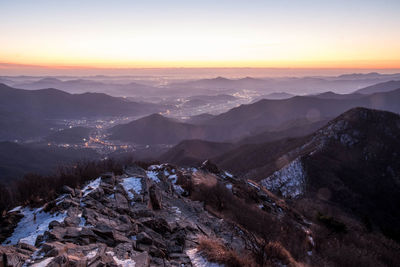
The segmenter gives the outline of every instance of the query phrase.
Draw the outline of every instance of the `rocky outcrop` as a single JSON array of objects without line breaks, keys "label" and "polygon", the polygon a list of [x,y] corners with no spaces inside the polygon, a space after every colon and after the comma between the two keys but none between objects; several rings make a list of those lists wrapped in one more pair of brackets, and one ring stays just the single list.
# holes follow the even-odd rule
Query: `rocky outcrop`
[{"label": "rocky outcrop", "polygon": [[[63,195],[39,208],[19,207],[7,213],[2,222],[7,225],[2,232],[4,243],[0,251],[3,256],[2,263],[11,266],[59,266],[196,266],[186,252],[196,248],[198,236],[220,237],[232,239],[234,225],[210,214],[204,209],[203,204],[184,197],[188,193],[177,183],[180,177],[191,177],[198,169],[181,169],[167,164],[151,166],[146,170],[136,167],[127,168],[126,174],[119,176],[108,174],[93,180],[81,189],[65,187],[62,188]],[[220,177],[206,173],[203,176],[212,175],[222,180],[234,190],[228,176],[224,174]],[[238,236],[234,242],[237,247],[245,247],[244,241]]]}]

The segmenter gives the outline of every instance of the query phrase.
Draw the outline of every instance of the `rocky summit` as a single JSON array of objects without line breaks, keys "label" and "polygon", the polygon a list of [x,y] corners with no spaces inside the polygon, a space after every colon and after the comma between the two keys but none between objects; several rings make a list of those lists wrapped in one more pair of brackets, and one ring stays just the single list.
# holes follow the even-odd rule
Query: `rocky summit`
[{"label": "rocky summit", "polygon": [[[105,174],[91,181],[81,188],[63,187],[63,193],[57,198],[39,207],[18,206],[3,215],[3,224],[8,226],[1,228],[0,266],[220,266],[219,264],[210,262],[205,254],[198,249],[202,240],[216,240],[233,251],[250,251],[250,241],[255,238],[250,232],[232,221],[222,219],[218,210],[211,212],[205,208],[204,202],[193,200],[188,182],[194,187],[222,185],[226,193],[239,195],[251,192],[257,201],[252,204],[258,211],[273,214],[278,218],[290,212],[283,200],[277,198],[254,182],[244,182],[221,170],[209,162],[205,162],[200,168],[178,168],[169,164],[151,165],[146,168],[135,166],[127,167],[123,175],[116,176],[111,173]],[[313,245],[311,233],[301,215],[294,216],[298,232],[304,233],[304,241],[309,243],[303,255],[312,255]]]}]

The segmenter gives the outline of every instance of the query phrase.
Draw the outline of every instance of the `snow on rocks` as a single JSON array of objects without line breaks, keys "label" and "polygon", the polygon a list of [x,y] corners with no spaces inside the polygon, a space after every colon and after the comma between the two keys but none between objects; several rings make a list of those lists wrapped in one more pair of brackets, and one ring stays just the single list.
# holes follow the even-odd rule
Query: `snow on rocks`
[{"label": "snow on rocks", "polygon": [[233,175],[230,173],[226,171],[224,171],[224,176],[226,177],[233,178]]},{"label": "snow on rocks", "polygon": [[18,206],[8,211],[8,213],[16,212],[21,210],[22,208],[22,206]]},{"label": "snow on rocks", "polygon": [[114,252],[110,251],[109,251],[105,253],[111,256],[112,256],[116,264],[120,267],[134,267],[136,266],[136,262],[134,260],[130,259],[124,259],[122,260],[118,258],[118,257],[114,255]]},{"label": "snow on rocks", "polygon": [[224,265],[207,261],[208,260],[204,258],[198,250],[194,248],[195,249],[187,250],[186,253],[189,257],[194,267],[223,267]]},{"label": "snow on rocks", "polygon": [[277,191],[281,192],[282,196],[287,197],[294,197],[298,196],[303,193],[306,176],[302,163],[300,158],[298,158],[293,161],[281,169],[273,173],[272,175],[265,179],[261,180],[261,184],[269,190],[273,191]]},{"label": "snow on rocks", "polygon": [[48,229],[50,222],[54,221],[63,222],[67,215],[66,212],[62,213],[56,213],[52,214],[42,211],[42,208],[34,209],[24,208],[20,211],[24,216],[20,221],[15,229],[13,233],[3,244],[15,245],[19,242],[24,243],[31,245],[35,245],[36,240],[38,236],[44,234]]},{"label": "snow on rocks", "polygon": [[83,195],[83,197],[85,197],[93,191],[97,189],[100,185],[101,181],[101,177],[98,178],[92,181],[82,189]]},{"label": "snow on rocks", "polygon": [[232,184],[226,184],[225,186],[227,189],[232,190],[233,186]]},{"label": "snow on rocks", "polygon": [[134,194],[131,192],[133,192],[136,194],[140,194],[142,190],[142,183],[141,178],[131,177],[127,178],[124,178],[121,184],[131,200],[134,199]]},{"label": "snow on rocks", "polygon": [[158,183],[160,183],[160,179],[158,177],[158,173],[157,171],[149,170],[151,171],[146,171],[146,173],[148,177],[149,178],[155,182]]},{"label": "snow on rocks", "polygon": [[36,263],[30,266],[35,267],[44,267],[48,265],[54,258],[55,257],[50,257],[48,258],[47,258],[40,262]]}]

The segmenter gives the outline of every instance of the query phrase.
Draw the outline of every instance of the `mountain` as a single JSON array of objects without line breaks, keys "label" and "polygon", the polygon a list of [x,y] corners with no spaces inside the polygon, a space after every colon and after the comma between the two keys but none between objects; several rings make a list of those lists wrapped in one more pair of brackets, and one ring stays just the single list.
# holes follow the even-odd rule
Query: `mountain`
[{"label": "mountain", "polygon": [[360,220],[364,220],[390,237],[400,241],[398,223],[400,216],[397,207],[400,202],[400,185],[399,181],[400,167],[400,116],[389,112],[359,108],[354,108],[344,113],[313,134],[304,137],[292,139],[286,139],[263,144],[242,146],[219,156],[213,160],[220,166],[233,172],[258,181],[268,189],[285,197],[290,198],[320,199],[338,205],[348,212],[355,214]]},{"label": "mountain", "polygon": [[9,182],[18,178],[20,178],[24,175],[32,172],[42,174],[48,174],[54,172],[58,166],[68,165],[80,160],[93,159],[99,158],[98,154],[92,150],[88,149],[69,149],[52,146],[48,147],[49,146],[28,145],[9,142],[0,142],[0,182]]},{"label": "mountain", "polygon": [[267,95],[276,92],[284,92],[295,95],[312,94],[322,93],[328,91],[333,91],[339,93],[351,93],[356,89],[396,79],[400,79],[400,74],[387,74],[371,73],[369,74],[347,74],[334,77],[327,76],[315,77],[293,77],[261,78],[255,78],[249,77],[238,79],[230,79],[222,77],[218,77],[210,79],[204,79],[178,83],[169,84],[167,88],[182,88],[199,91],[209,90],[230,92],[244,90],[250,90],[259,92],[263,95]]},{"label": "mountain", "polygon": [[198,80],[179,83],[170,84],[169,87],[186,87],[195,88],[200,89],[198,88],[215,89],[236,89],[240,87],[244,89],[252,89],[261,87],[265,84],[265,80],[248,77],[239,79],[229,79],[222,77],[218,77],[210,79],[204,79]]},{"label": "mountain", "polygon": [[363,95],[358,93],[346,94],[338,94],[331,91],[327,92],[326,92],[319,94],[313,95],[311,96],[317,97],[323,99],[355,99],[363,97]]},{"label": "mountain", "polygon": [[208,120],[209,120],[214,117],[214,115],[206,113],[202,113],[204,114],[201,114],[189,117],[185,122],[191,124],[202,124]]},{"label": "mountain", "polygon": [[93,128],[81,127],[73,127],[71,128],[67,128],[53,133],[46,137],[45,140],[49,142],[62,143],[72,144],[81,143],[85,142],[85,140],[89,140],[89,136],[91,131],[93,131]]},{"label": "mountain", "polygon": [[283,99],[287,99],[292,97],[296,95],[292,94],[291,94],[283,92],[274,92],[269,94],[263,95],[262,95],[253,100],[253,102],[256,102],[263,99],[278,100]]},{"label": "mountain", "polygon": [[251,104],[239,106],[217,116],[205,122],[206,125],[232,130],[229,132],[231,140],[232,139],[247,135],[251,135],[260,128],[264,129],[268,127],[270,131],[282,124],[301,119],[307,119],[311,122],[335,117],[349,109],[355,107],[362,107],[380,109],[400,113],[400,107],[398,104],[400,100],[400,89],[389,92],[379,93],[360,97],[348,96],[342,99],[322,98],[315,96],[296,96],[289,99],[281,100],[264,100]]},{"label": "mountain", "polygon": [[100,116],[124,116],[145,114],[158,109],[154,104],[129,102],[122,98],[112,97],[108,95],[100,93],[68,94],[69,93],[55,89],[27,90],[16,89],[0,83],[0,104],[2,109],[10,112],[21,113],[32,116],[42,118],[74,118]]},{"label": "mountain", "polygon": [[393,81],[395,80],[391,81],[380,83],[370,86],[355,91],[355,93],[364,94],[369,94],[385,92],[391,91],[400,88],[400,81]]},{"label": "mountain", "polygon": [[115,96],[132,96],[145,95],[158,89],[150,86],[132,82],[126,84],[110,83],[106,83],[93,80],[79,79],[73,79],[64,81],[56,78],[51,77],[47,77],[42,79],[35,81],[14,84],[15,87],[24,89],[35,90],[45,88],[56,88],[71,93],[100,92],[108,94]]},{"label": "mountain", "polygon": [[206,137],[204,129],[200,126],[179,122],[162,116],[158,114],[155,114],[133,121],[127,124],[117,125],[110,129],[111,134],[110,139],[115,140],[130,141],[139,144],[176,144],[185,139],[201,139]]},{"label": "mountain", "polygon": [[216,158],[221,155],[225,158],[229,158],[228,154],[243,145],[250,144],[262,144],[268,142],[276,141],[282,139],[306,136],[314,132],[325,125],[328,121],[325,120],[312,123],[305,121],[300,121],[294,122],[289,126],[287,124],[285,128],[275,131],[267,131],[263,132],[243,138],[231,143],[213,142],[202,140],[184,140],[170,149],[157,159],[162,162],[167,162],[180,165],[195,165],[200,163],[207,159]]},{"label": "mountain", "polygon": [[[186,139],[199,139],[217,142],[236,142],[241,139],[262,134],[259,138],[265,142],[275,140],[281,134],[285,137],[293,137],[309,133],[306,128],[300,129],[304,126],[333,118],[351,108],[358,106],[400,112],[398,101],[400,101],[400,90],[364,96],[356,94],[338,98],[321,98],[317,96],[298,96],[283,100],[262,100],[253,104],[239,106],[219,115],[208,118],[203,116],[194,124],[178,122],[165,118],[160,115],[155,115],[132,122],[128,124],[114,127],[111,131],[111,139],[135,142],[141,144],[176,144]],[[288,130],[299,125],[297,130]],[[278,133],[287,130],[288,132]],[[311,127],[309,129],[316,129]]]},{"label": "mountain", "polygon": [[3,111],[0,106],[0,141],[20,140],[24,140],[34,138],[40,136],[45,136],[51,132],[51,128],[55,125],[51,122],[36,118],[32,118],[29,114],[19,114],[15,112],[9,111]]},{"label": "mountain", "polygon": [[329,120],[320,120],[315,122],[311,122],[306,119],[304,120],[297,120],[286,125],[281,125],[281,129],[279,129],[272,131],[266,131],[259,133],[240,139],[236,144],[251,144],[264,143],[274,141],[281,139],[299,137],[308,135],[314,132],[325,125]]}]

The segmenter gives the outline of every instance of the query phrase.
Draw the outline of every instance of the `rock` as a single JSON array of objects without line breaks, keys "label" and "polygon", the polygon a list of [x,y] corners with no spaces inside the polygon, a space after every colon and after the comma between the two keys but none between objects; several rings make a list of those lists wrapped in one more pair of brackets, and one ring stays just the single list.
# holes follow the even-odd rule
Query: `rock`
[{"label": "rock", "polygon": [[75,190],[68,186],[64,185],[62,188],[62,192],[66,194],[69,194],[74,197],[75,195]]},{"label": "rock", "polygon": [[117,193],[115,194],[115,198],[116,206],[117,210],[123,212],[129,209],[128,201],[125,196],[119,193]]},{"label": "rock", "polygon": [[75,197],[80,198],[82,197],[82,191],[80,189],[76,188],[75,190],[74,188],[75,193]]},{"label": "rock", "polygon": [[78,207],[80,206],[79,203],[73,200],[69,199],[64,199],[64,200],[60,205],[64,210],[68,209],[70,207]]},{"label": "rock", "polygon": [[162,199],[160,191],[155,185],[152,185],[149,189],[149,193],[151,206],[153,210],[158,210],[162,209]]},{"label": "rock", "polygon": [[168,232],[171,232],[171,229],[169,225],[165,219],[161,218],[153,218],[143,221],[141,221],[143,225],[150,228],[156,232],[162,234],[164,234]]},{"label": "rock", "polygon": [[135,262],[136,263],[135,266],[141,266],[145,267],[149,266],[150,260],[149,256],[147,252],[143,252],[137,255],[132,257],[132,258]]},{"label": "rock", "polygon": [[105,173],[101,175],[102,181],[111,185],[114,185],[116,180],[116,178],[114,174],[112,173]]},{"label": "rock", "polygon": [[102,187],[99,187],[97,188],[88,194],[87,196],[89,196],[96,200],[101,200],[101,198],[102,198],[104,194],[104,189],[103,191]]},{"label": "rock", "polygon": [[20,250],[16,247],[6,246],[0,246],[0,266],[16,266],[21,267],[24,263],[24,262],[30,258],[30,253],[31,255],[32,251],[23,249],[24,250]]},{"label": "rock", "polygon": [[153,243],[153,239],[145,232],[142,232],[137,235],[137,243],[141,244],[150,245]]},{"label": "rock", "polygon": [[131,242],[131,240],[124,235],[123,235],[120,233],[116,231],[113,231],[113,238],[116,243],[120,243]]},{"label": "rock", "polygon": [[218,174],[220,173],[220,171],[218,167],[209,160],[207,160],[203,162],[200,168],[201,169],[205,171],[207,171],[211,173]]},{"label": "rock", "polygon": [[130,212],[129,214],[132,218],[136,219],[140,218],[153,217],[155,216],[153,211],[149,210],[150,209],[138,209],[140,210],[135,210]]},{"label": "rock", "polygon": [[167,252],[161,249],[156,247],[156,246],[153,245],[148,248],[148,250],[149,254],[153,257],[161,258],[165,258],[167,254],[165,253]]},{"label": "rock", "polygon": [[54,229],[52,228],[57,227],[61,225],[61,223],[57,221],[53,220],[55,221],[51,221],[49,224],[49,229]]},{"label": "rock", "polygon": [[65,226],[78,226],[80,223],[81,218],[77,216],[73,216],[75,217],[69,217],[65,218],[64,222]]},{"label": "rock", "polygon": [[44,234],[44,239],[50,241],[55,241],[62,240],[66,232],[65,228],[61,226],[56,226],[58,227],[54,227],[51,231],[46,231]]}]

